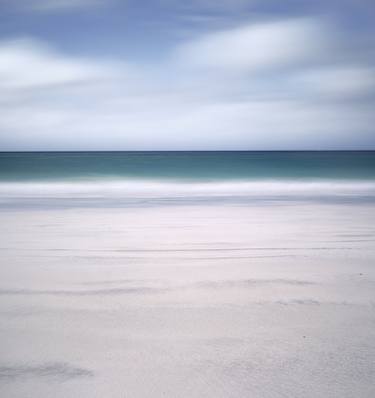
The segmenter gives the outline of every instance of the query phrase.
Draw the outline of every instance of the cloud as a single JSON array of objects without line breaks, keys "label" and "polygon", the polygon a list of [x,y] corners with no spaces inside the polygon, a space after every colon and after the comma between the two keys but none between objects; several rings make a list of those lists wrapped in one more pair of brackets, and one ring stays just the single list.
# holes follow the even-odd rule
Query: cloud
[{"label": "cloud", "polygon": [[256,3],[260,0],[192,0],[188,2],[182,3],[177,0],[169,0],[169,4],[178,7],[182,8],[186,10],[193,10],[201,12],[205,10],[215,11],[242,10],[248,6]]},{"label": "cloud", "polygon": [[71,150],[218,149],[342,149],[375,147],[373,106],[374,90],[374,68],[372,60],[351,56],[350,43],[343,47],[340,32],[328,27],[322,20],[297,18],[259,23],[203,35],[180,44],[160,62],[132,65],[121,59],[114,61],[101,58],[83,59],[62,54],[33,39],[0,43],[0,101],[4,111],[0,115],[0,149],[5,150]]},{"label": "cloud", "polygon": [[49,12],[58,12],[81,9],[91,8],[103,6],[113,1],[110,0],[7,0],[3,1],[8,8],[18,11],[22,11]]},{"label": "cloud", "polygon": [[296,77],[297,82],[310,92],[330,100],[334,99],[349,99],[347,98],[357,99],[364,96],[370,95],[375,92],[375,67],[363,65],[350,65],[334,66],[304,71],[300,75]]},{"label": "cloud", "polygon": [[71,84],[75,84],[99,77],[105,74],[105,68],[99,65],[95,65],[83,60],[79,60],[60,55],[52,51],[46,46],[35,40],[21,39],[0,43],[0,88],[29,88],[36,87],[41,88],[45,86]]},{"label": "cloud", "polygon": [[315,58],[327,50],[327,39],[324,25],[312,19],[295,19],[252,24],[221,32],[210,33],[192,41],[184,44],[177,50],[176,57],[181,64],[190,67],[223,70],[231,72],[261,72],[267,70],[286,67],[300,63],[313,62]]}]

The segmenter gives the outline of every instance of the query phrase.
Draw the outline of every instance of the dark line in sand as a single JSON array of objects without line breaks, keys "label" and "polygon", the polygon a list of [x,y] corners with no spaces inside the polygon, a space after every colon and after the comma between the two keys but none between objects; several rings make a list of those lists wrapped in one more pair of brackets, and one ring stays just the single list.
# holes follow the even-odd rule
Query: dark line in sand
[{"label": "dark line in sand", "polygon": [[[61,296],[89,296],[112,295],[135,294],[155,294],[172,292],[181,290],[198,289],[212,289],[216,290],[226,288],[248,288],[269,285],[284,285],[299,286],[314,285],[316,282],[302,280],[286,279],[282,279],[255,279],[211,281],[199,281],[192,283],[183,285],[160,287],[141,286],[135,287],[117,287],[83,290],[53,290],[47,289],[43,290],[23,289],[0,289],[0,295],[23,295],[27,296],[34,295],[38,296],[42,295]],[[118,285],[122,285],[120,281]]]},{"label": "dark line in sand", "polygon": [[348,247],[283,247],[279,248],[275,247],[246,247],[242,248],[203,248],[181,249],[80,249],[58,248],[52,248],[48,249],[40,248],[0,248],[0,250],[4,250],[7,251],[11,250],[20,251],[60,251],[67,252],[65,251],[78,252],[118,252],[141,253],[152,253],[175,252],[214,252],[221,251],[219,252],[242,251],[273,251],[304,250],[351,250],[356,248]]},{"label": "dark line in sand", "polygon": [[83,377],[90,377],[95,374],[90,370],[73,366],[64,362],[56,362],[48,363],[50,362],[37,365],[30,364],[10,365],[0,365],[0,380],[6,380],[10,381],[18,379],[29,378],[48,379],[58,381],[69,381],[67,380]]}]

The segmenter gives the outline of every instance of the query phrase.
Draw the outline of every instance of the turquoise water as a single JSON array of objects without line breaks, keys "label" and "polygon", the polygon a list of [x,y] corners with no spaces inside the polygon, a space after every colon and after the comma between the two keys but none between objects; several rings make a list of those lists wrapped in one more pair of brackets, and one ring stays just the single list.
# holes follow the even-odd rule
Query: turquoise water
[{"label": "turquoise water", "polygon": [[0,181],[40,181],[112,179],[193,181],[246,180],[287,180],[328,179],[343,180],[347,179],[362,180],[375,180],[375,152],[366,152],[69,152],[9,153],[0,153]]},{"label": "turquoise water", "polygon": [[375,202],[375,152],[368,151],[354,152],[76,152],[0,153],[0,207],[5,208],[16,204],[46,206],[57,203],[72,206],[113,206],[208,203],[218,202],[249,204],[257,201],[316,200],[323,201],[342,200],[356,202],[365,200]]}]

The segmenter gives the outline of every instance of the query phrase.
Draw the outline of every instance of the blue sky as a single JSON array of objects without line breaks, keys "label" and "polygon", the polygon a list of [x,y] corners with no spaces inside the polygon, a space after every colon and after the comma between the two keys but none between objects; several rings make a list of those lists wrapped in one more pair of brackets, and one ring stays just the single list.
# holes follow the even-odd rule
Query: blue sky
[{"label": "blue sky", "polygon": [[188,2],[173,0],[0,0],[0,150],[112,150],[291,149],[375,149],[374,113],[375,73],[375,2],[366,0],[330,0],[326,1],[284,0],[195,0]]}]

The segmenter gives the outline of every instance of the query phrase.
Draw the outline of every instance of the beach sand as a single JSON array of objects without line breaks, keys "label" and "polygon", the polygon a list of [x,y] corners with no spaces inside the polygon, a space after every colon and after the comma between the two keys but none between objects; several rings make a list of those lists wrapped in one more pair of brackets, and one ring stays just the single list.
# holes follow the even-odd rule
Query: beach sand
[{"label": "beach sand", "polygon": [[196,205],[123,208],[8,209],[0,212],[1,254],[0,281],[0,395],[5,398],[115,398],[278,397],[371,398],[375,395],[375,205],[368,204],[280,203],[248,205]]}]

